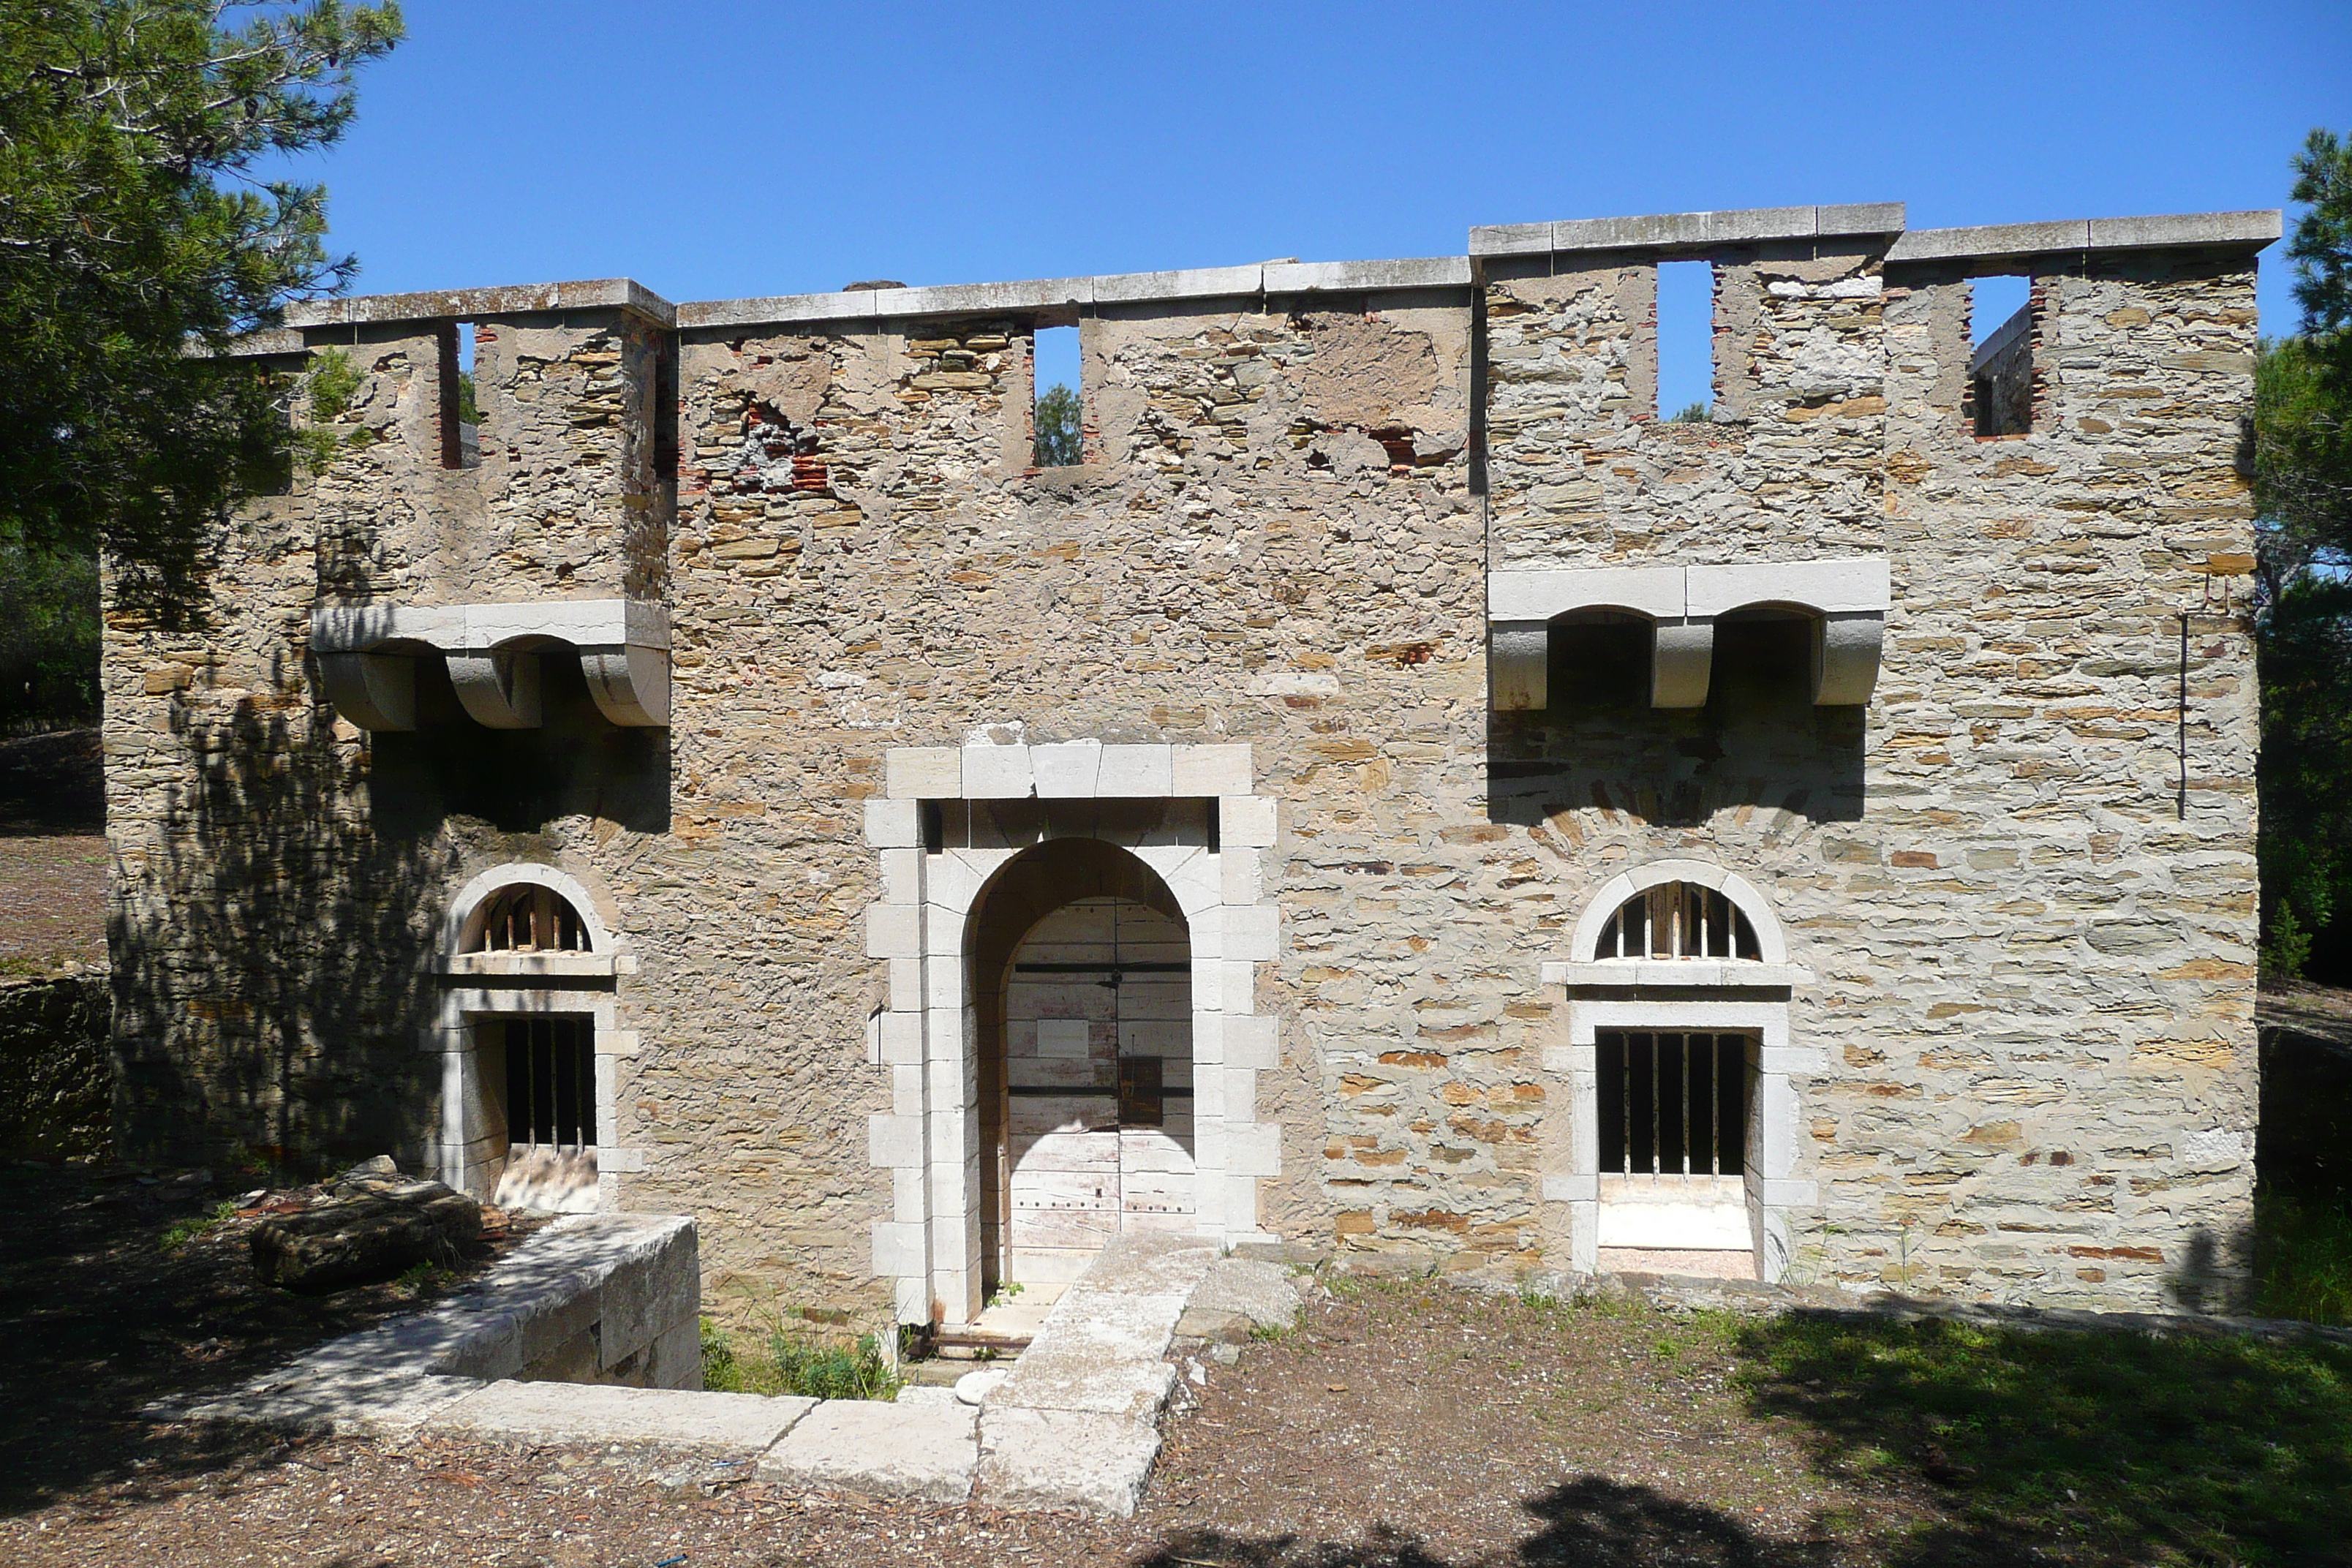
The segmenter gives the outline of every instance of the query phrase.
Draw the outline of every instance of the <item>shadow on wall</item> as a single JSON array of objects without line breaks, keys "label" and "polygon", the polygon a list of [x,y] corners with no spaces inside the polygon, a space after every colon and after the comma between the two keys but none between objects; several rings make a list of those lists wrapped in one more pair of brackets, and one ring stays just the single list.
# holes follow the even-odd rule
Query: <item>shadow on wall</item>
[{"label": "shadow on wall", "polygon": [[1706,704],[1693,710],[1649,707],[1647,630],[1635,625],[1556,626],[1550,643],[1548,710],[1488,712],[1488,814],[1492,821],[1530,826],[1563,811],[1594,807],[1626,812],[1649,824],[1677,827],[1703,826],[1718,812],[1743,807],[1782,810],[1814,823],[1859,820],[1864,814],[1866,710],[1860,706],[1815,707],[1810,700],[1811,651],[1808,624],[1790,620],[1726,621],[1718,626]]},{"label": "shadow on wall", "polygon": [[334,742],[331,709],[271,707],[247,698],[221,711],[173,700],[173,735],[194,763],[194,782],[169,785],[151,856],[121,860],[109,920],[116,997],[114,1040],[120,1061],[116,1126],[125,1151],[190,1163],[243,1151],[302,1170],[387,1152],[414,1163],[433,1134],[440,1062],[418,1048],[434,1001],[422,967],[456,862],[446,841],[379,838],[360,809],[366,753]]},{"label": "shadow on wall", "polygon": [[543,724],[532,730],[486,729],[467,718],[440,659],[416,659],[416,731],[377,733],[369,794],[373,819],[385,838],[424,838],[440,833],[456,818],[474,818],[502,833],[532,833],[559,817],[577,816],[601,819],[638,833],[667,833],[670,824],[669,730],[614,726],[596,709],[576,659],[551,652],[540,659]]}]

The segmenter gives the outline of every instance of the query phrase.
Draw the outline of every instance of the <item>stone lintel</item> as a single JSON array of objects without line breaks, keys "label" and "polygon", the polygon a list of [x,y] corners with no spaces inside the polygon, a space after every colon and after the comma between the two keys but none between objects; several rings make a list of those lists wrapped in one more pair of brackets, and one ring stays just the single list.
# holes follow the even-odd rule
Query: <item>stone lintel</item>
[{"label": "stone lintel", "polygon": [[596,309],[625,310],[667,328],[678,325],[677,308],[632,279],[611,279],[350,297],[296,303],[286,308],[284,319],[288,328],[314,329],[336,326],[520,315]]},{"label": "stone lintel", "polygon": [[2076,252],[2210,247],[2258,249],[2278,239],[2283,232],[2283,215],[2275,208],[2246,211],[2074,220],[1906,231],[1886,253],[1888,262],[1944,260],[1989,261]]},{"label": "stone lintel", "polygon": [[1648,989],[1679,989],[1697,987],[1787,988],[1813,982],[1813,973],[1803,966],[1742,960],[1714,961],[1658,959],[1629,960],[1592,962],[1545,962],[1539,973],[1543,984],[1580,987]]},{"label": "stone lintel", "polygon": [[1468,252],[1474,257],[1601,250],[1681,250],[1769,241],[1842,237],[1864,238],[1903,231],[1906,208],[1900,202],[1696,212],[1472,227]]}]

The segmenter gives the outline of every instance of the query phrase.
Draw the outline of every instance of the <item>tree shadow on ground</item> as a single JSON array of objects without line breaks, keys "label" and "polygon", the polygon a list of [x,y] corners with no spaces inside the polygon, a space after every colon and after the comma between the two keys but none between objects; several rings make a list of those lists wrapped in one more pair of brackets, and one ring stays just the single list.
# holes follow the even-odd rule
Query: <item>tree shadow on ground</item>
[{"label": "tree shadow on ground", "polygon": [[2341,1563],[2352,1560],[2343,1521],[2352,1518],[2352,1345],[2316,1338],[2280,1343],[2233,1334],[2166,1336],[2113,1331],[2031,1330],[1938,1321],[1910,1323],[1832,1313],[1798,1313],[1745,1327],[1738,1339],[1749,1400],[1758,1413],[1800,1422],[1822,1471],[1865,1484],[1924,1478],[1943,1521],[1902,1562],[2021,1561],[2055,1552],[2082,1563]]},{"label": "tree shadow on ground", "polygon": [[394,1279],[314,1297],[262,1286],[255,1280],[243,1232],[207,1229],[225,1189],[246,1178],[226,1172],[218,1184],[194,1172],[178,1179],[142,1175],[133,1168],[66,1164],[0,1168],[0,1517],[73,1496],[86,1509],[169,1493],[173,1485],[286,1456],[300,1444],[258,1428],[157,1423],[142,1410],[156,1399],[219,1394],[320,1342],[419,1309],[425,1298],[488,1266],[510,1242],[467,1258],[430,1289]]}]

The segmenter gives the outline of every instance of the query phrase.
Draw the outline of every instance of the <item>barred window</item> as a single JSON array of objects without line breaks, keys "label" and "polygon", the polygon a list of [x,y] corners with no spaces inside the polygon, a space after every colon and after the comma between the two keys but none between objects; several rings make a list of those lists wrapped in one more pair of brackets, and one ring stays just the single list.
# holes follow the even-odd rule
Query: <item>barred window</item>
[{"label": "barred window", "polygon": [[1603,1030],[1596,1036],[1601,1173],[1624,1175],[1737,1176],[1744,1173],[1748,1098],[1747,1066],[1748,1037],[1736,1034]]},{"label": "barred window", "polygon": [[530,1146],[561,1151],[596,1147],[595,1084],[593,1019],[582,1016],[552,1016],[507,1021],[504,1025],[507,1128],[510,1146],[519,1149]]},{"label": "barred window", "polygon": [[1640,892],[1622,904],[1603,927],[1592,958],[1596,962],[1627,959],[1762,961],[1762,950],[1749,919],[1722,892],[1687,882],[1666,882]]},{"label": "barred window", "polygon": [[523,883],[501,889],[487,902],[479,937],[469,944],[468,951],[530,952],[591,951],[592,945],[586,925],[569,900],[547,887]]}]

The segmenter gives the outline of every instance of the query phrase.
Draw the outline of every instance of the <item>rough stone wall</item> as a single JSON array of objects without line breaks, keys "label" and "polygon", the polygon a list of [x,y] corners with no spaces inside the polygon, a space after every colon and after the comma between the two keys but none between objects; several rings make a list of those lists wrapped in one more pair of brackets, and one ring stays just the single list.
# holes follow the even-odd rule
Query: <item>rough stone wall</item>
[{"label": "rough stone wall", "polygon": [[[1794,994],[1794,1039],[1831,1048],[1830,1076],[1804,1086],[1806,1161],[1824,1202],[1795,1259],[1801,1278],[2050,1300],[2224,1297],[2242,1274],[2252,1169],[2254,687],[2240,573],[2251,559],[2250,511],[2231,460],[2252,363],[2252,274],[2205,260],[2044,277],[2047,410],[2029,436],[1980,442],[1962,405],[1969,353],[1964,280],[1921,272],[1886,283],[1868,258],[1722,267],[1717,310],[1734,324],[1751,305],[1775,327],[1718,332],[1718,345],[1756,344],[1756,364],[1719,363],[1718,425],[1641,427],[1635,395],[1591,395],[1640,353],[1591,321],[1637,320],[1639,293],[1612,272],[1490,281],[1497,558],[1557,566],[1810,558],[1885,551],[1894,564],[1886,659],[1869,713],[1802,705],[1802,653],[1754,626],[1718,645],[1711,702],[1689,713],[1603,708],[1496,715],[1494,815],[1527,826],[1556,930],[1615,868],[1674,854],[1723,863],[1762,887],[1819,982]],[[2191,613],[2187,816],[2175,819],[2179,611]]]},{"label": "rough stone wall", "polygon": [[669,490],[653,473],[653,356],[667,351],[665,333],[613,310],[481,322],[475,374],[485,416],[481,468],[442,466],[440,374],[455,363],[434,322],[342,327],[313,335],[361,373],[356,391],[327,421],[343,438],[334,463],[286,495],[252,503],[225,542],[205,596],[177,626],[110,611],[104,670],[121,1135],[131,1149],[197,1160],[239,1146],[299,1165],[384,1152],[422,1165],[439,1130],[439,1061],[418,1047],[435,1007],[432,946],[450,894],[480,866],[508,859],[566,860],[622,831],[667,827],[667,742],[597,721],[575,666],[548,660],[547,726],[537,731],[484,731],[467,724],[437,663],[419,663],[420,731],[365,738],[327,706],[308,648],[310,610],[322,599],[434,604],[614,596],[660,583]]},{"label": "rough stone wall", "polygon": [[112,1144],[113,1067],[109,1049],[109,994],[103,976],[78,975],[57,979],[0,982],[0,1158],[94,1156],[106,1152]]},{"label": "rough stone wall", "polygon": [[[620,312],[484,323],[482,468],[440,468],[433,326],[365,328],[349,427],[371,433],[316,483],[251,509],[215,581],[211,629],[185,634],[112,616],[107,680],[126,1137],[411,1156],[437,1118],[437,1060],[422,1053],[431,932],[454,889],[497,860],[545,859],[592,888],[643,965],[618,983],[619,1029],[635,1032],[608,1141],[646,1153],[622,1205],[696,1214],[717,1310],[789,1304],[872,1321],[890,1309],[868,1247],[891,1185],[867,1161],[866,1117],[889,1110],[888,1076],[866,1053],[886,967],[864,952],[878,866],[860,830],[888,748],[981,741],[1244,742],[1285,821],[1265,875],[1282,909],[1282,957],[1259,968],[1259,1008],[1282,1019],[1281,1067],[1260,1077],[1260,1116],[1286,1130],[1262,1223],[1286,1235],[1463,1269],[1557,1266],[1565,1221],[1540,1183],[1564,1159],[1565,1115],[1541,1051],[1564,1038],[1566,1005],[1537,979],[1596,889],[1625,866],[1672,854],[1721,861],[1763,887],[1818,981],[1795,994],[1795,1037],[1830,1048],[1830,1075],[1804,1085],[1804,1166],[1824,1200],[1799,1226],[1803,1277],[2053,1300],[2151,1301],[2211,1243],[2226,1274],[2252,1181],[2252,666],[2222,564],[2251,548],[2231,455],[2252,340],[2251,273],[2197,258],[2046,278],[2045,417],[2022,439],[1979,443],[1967,425],[1964,281],[1865,250],[1749,247],[1720,257],[1717,424],[1656,422],[1653,269],[1638,258],[1491,267],[1480,289],[1095,306],[1083,321],[1088,462],[1030,470],[1030,321],[1001,312],[877,330],[803,326],[681,331],[675,525],[656,399],[668,336]],[[1785,626],[1726,627],[1708,707],[1486,710],[1484,584],[1488,567],[1727,563],[1885,552],[1895,567],[1885,668],[1870,710],[1811,709]],[[333,720],[305,665],[306,614],[320,594],[443,604],[627,594],[665,597],[674,628],[672,727],[614,731],[551,660],[544,730],[484,731],[422,676],[418,732],[362,737]],[[2188,818],[2169,794],[2178,608],[2193,618]]]}]

